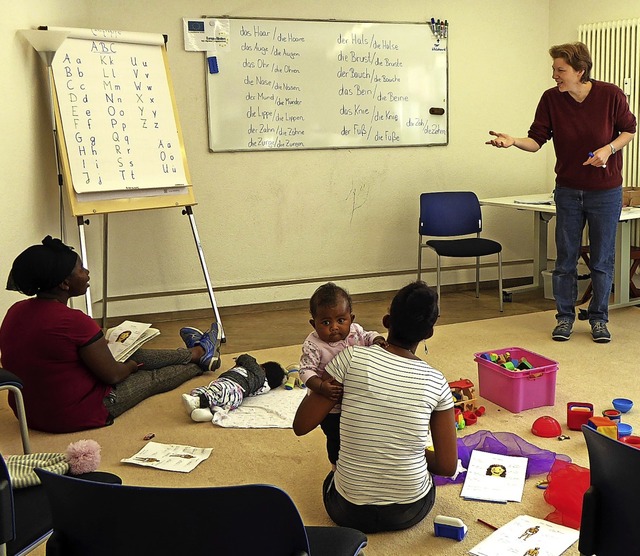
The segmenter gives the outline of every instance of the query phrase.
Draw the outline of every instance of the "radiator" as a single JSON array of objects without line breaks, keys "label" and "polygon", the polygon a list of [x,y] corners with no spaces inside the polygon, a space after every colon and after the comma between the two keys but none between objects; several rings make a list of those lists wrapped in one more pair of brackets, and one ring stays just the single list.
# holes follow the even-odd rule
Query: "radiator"
[{"label": "radiator", "polygon": [[[592,78],[616,84],[625,92],[632,112],[638,117],[640,116],[640,18],[580,25],[578,29],[579,40],[589,47],[593,61]],[[640,170],[640,140],[637,136],[631,143],[624,148],[623,185],[636,187],[640,186],[639,174]],[[640,245],[640,221],[632,220],[632,245]]]}]

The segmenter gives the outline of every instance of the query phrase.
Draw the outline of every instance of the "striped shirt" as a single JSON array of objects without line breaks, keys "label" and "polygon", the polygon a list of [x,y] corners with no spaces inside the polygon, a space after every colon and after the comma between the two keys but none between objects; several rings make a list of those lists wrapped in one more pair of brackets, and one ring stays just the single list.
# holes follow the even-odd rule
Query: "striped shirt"
[{"label": "striped shirt", "polygon": [[453,398],[447,381],[443,375],[423,361],[405,358],[388,352],[379,346],[367,347],[354,346],[341,351],[326,367],[326,371],[344,385],[340,427],[340,452],[334,479],[337,491],[350,502],[361,505],[367,504],[378,505],[411,503],[421,498],[430,490],[432,483],[425,456],[431,412],[452,409]]}]

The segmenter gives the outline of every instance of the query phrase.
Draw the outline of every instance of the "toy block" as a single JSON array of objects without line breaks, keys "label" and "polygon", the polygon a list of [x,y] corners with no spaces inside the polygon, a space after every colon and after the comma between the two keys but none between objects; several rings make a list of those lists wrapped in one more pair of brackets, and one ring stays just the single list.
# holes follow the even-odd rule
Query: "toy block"
[{"label": "toy block", "polygon": [[588,419],[587,424],[590,428],[594,429],[603,434],[616,440],[618,439],[618,428],[615,422],[606,417],[594,416]]}]

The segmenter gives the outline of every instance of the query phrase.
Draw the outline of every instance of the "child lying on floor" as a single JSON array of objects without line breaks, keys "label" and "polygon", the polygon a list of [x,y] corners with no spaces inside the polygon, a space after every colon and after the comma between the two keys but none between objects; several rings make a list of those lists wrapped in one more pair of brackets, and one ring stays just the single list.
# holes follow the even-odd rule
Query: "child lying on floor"
[{"label": "child lying on floor", "polygon": [[271,361],[260,364],[251,356],[245,353],[236,358],[235,366],[221,374],[218,379],[210,382],[208,386],[194,388],[189,394],[182,394],[183,405],[193,421],[199,422],[212,421],[215,413],[231,411],[241,405],[244,397],[263,394],[282,385],[286,373],[280,364]]}]

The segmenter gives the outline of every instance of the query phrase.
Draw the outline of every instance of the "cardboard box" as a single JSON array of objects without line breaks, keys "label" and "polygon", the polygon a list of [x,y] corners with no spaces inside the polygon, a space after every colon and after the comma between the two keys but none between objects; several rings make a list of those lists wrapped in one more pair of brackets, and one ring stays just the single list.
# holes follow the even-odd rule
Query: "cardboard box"
[{"label": "cardboard box", "polygon": [[[555,402],[556,375],[558,368],[558,363],[539,354],[517,347],[498,349],[474,354],[478,367],[479,396],[515,413],[525,410],[543,406],[553,406]],[[483,354],[503,354],[508,351],[512,359],[521,360],[524,356],[527,361],[533,365],[533,369],[510,371],[498,364],[483,358]]]},{"label": "cardboard box", "polygon": [[640,206],[640,187],[622,187],[623,201],[623,206]]}]

